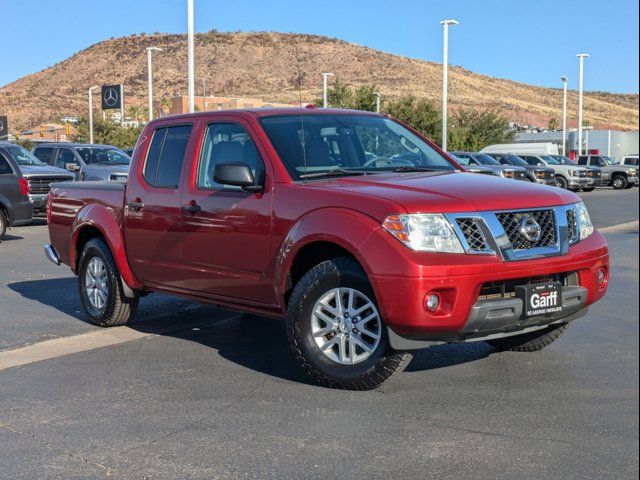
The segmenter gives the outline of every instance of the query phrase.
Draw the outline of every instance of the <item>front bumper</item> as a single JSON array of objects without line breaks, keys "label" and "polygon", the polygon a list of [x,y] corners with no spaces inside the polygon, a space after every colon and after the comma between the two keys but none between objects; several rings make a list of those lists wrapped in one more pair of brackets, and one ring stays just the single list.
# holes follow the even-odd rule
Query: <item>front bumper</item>
[{"label": "front bumper", "polygon": [[[505,262],[494,256],[470,255],[430,254],[432,261],[420,258],[420,254],[413,252],[409,254],[422,265],[412,267],[407,264],[407,276],[397,275],[370,275],[383,318],[395,337],[413,341],[466,341],[497,333],[521,331],[534,325],[553,323],[563,318],[569,319],[585,312],[587,307],[605,295],[608,281],[600,285],[598,281],[598,271],[604,270],[608,279],[609,265],[608,250],[605,239],[597,232],[589,238],[571,247],[566,255],[528,260]],[[494,300],[479,300],[481,288],[488,283],[529,279],[556,274],[575,273],[577,280],[576,285],[564,287],[564,307],[561,318],[551,317],[523,319],[521,301],[514,298]],[[441,309],[434,314],[425,309],[425,297],[430,293],[438,293],[441,299]]]},{"label": "front bumper", "polygon": [[571,188],[579,188],[588,187],[590,179],[586,178],[580,178],[570,177],[569,179],[568,186]]},{"label": "front bumper", "polygon": [[48,194],[29,194],[29,199],[33,206],[33,210],[34,214],[46,211],[46,209]]}]

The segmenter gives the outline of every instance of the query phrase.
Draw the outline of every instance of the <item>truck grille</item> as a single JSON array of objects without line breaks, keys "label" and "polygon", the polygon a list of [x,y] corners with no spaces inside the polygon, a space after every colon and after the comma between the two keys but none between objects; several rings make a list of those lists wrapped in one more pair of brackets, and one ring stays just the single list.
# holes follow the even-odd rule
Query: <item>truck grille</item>
[{"label": "truck grille", "polygon": [[472,218],[458,218],[457,221],[459,227],[465,237],[471,251],[480,252],[490,250],[484,235],[478,225],[476,219]]},{"label": "truck grille", "polygon": [[[535,210],[533,211],[512,212],[500,213],[496,215],[515,250],[524,250],[543,247],[551,247],[555,246],[557,242],[556,233],[556,226],[554,210]],[[542,231],[540,239],[534,242],[529,240],[520,232],[521,220],[526,216],[533,218],[539,225]]]},{"label": "truck grille", "polygon": [[578,239],[578,231],[576,213],[576,209],[568,209],[566,213],[567,217],[568,231],[568,235],[570,244],[575,243]]},{"label": "truck grille", "polygon": [[69,181],[70,179],[66,177],[32,177],[28,178],[29,192],[31,194],[46,194],[50,191],[50,187],[51,183]]},{"label": "truck grille", "polygon": [[582,178],[586,178],[588,174],[587,171],[588,170],[578,170],[576,173],[577,177]]},{"label": "truck grille", "polygon": [[587,177],[589,178],[600,179],[601,177],[601,172],[599,171],[593,170],[589,170],[587,173]]}]

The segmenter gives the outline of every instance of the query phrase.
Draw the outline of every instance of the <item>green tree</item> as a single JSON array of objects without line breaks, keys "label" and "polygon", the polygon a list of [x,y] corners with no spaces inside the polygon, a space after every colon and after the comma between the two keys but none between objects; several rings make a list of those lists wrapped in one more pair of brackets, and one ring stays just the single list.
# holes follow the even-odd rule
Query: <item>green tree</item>
[{"label": "green tree", "polygon": [[[378,89],[378,87],[374,85],[364,85],[356,88],[353,94],[353,101],[350,108],[365,111],[376,111],[376,104]],[[382,105],[382,98],[381,103]]]},{"label": "green tree", "polygon": [[384,112],[409,125],[427,137],[438,143],[441,135],[441,113],[438,107],[433,101],[425,99],[418,99],[414,96],[406,96],[390,102],[384,107]]},{"label": "green tree", "polygon": [[555,117],[551,117],[549,120],[548,125],[548,129],[552,131],[554,131],[558,129],[558,122],[556,118]]},{"label": "green tree", "polygon": [[509,143],[513,142],[515,134],[509,130],[509,123],[507,118],[503,114],[496,110],[489,109],[485,110],[469,109],[460,109],[454,113],[449,130],[448,137],[449,150],[463,150],[478,151],[487,146],[492,144]]},{"label": "green tree", "polygon": [[31,139],[17,139],[14,143],[30,151],[35,143],[30,140]]},{"label": "green tree", "polygon": [[[119,124],[108,121],[104,121],[98,117],[94,117],[94,142],[103,144],[112,145],[121,148],[128,148],[134,146],[143,127],[124,127]],[[85,118],[81,118],[76,127],[76,134],[71,137],[73,142],[85,143],[89,141],[89,137],[88,120]]]}]

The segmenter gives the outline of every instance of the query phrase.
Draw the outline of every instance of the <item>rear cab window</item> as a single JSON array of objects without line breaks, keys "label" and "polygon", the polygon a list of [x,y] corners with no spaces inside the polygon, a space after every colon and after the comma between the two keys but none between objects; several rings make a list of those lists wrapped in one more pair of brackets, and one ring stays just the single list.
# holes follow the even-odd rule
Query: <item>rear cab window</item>
[{"label": "rear cab window", "polygon": [[54,148],[48,147],[36,147],[33,153],[40,161],[46,164],[53,165],[53,160],[52,156],[53,154]]},{"label": "rear cab window", "polygon": [[9,163],[4,157],[2,153],[0,153],[0,175],[13,175],[14,173]]},{"label": "rear cab window", "polygon": [[176,126],[160,127],[155,130],[149,148],[143,170],[143,175],[148,184],[153,187],[174,189],[178,188],[184,158],[189,140],[192,130],[192,125],[180,125]]}]

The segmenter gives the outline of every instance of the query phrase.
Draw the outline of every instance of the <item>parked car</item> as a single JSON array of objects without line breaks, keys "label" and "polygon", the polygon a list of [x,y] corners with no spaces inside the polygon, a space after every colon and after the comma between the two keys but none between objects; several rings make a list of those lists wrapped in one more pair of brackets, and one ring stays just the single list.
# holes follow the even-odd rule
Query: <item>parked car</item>
[{"label": "parked car", "polygon": [[602,181],[607,185],[611,186],[617,190],[631,188],[638,183],[638,168],[617,164],[610,157],[602,155],[583,155],[578,157],[577,165],[586,166],[593,166],[601,168],[602,172]]},{"label": "parked car", "polygon": [[29,200],[28,193],[28,184],[14,160],[6,148],[13,145],[6,142],[0,142],[0,241],[4,236],[7,229],[13,226],[17,226],[27,224],[32,221],[33,206]]},{"label": "parked car", "polygon": [[632,166],[638,167],[639,165],[639,159],[638,155],[628,155],[621,158],[620,165],[634,167]]},{"label": "parked car", "polygon": [[502,165],[508,165],[521,167],[526,169],[526,176],[528,180],[535,183],[539,183],[547,185],[556,186],[555,173],[553,169],[545,167],[530,165],[523,159],[516,155],[512,154],[490,153],[489,156],[493,158]]},{"label": "parked car", "polygon": [[28,197],[33,206],[33,216],[45,211],[47,197],[52,183],[73,180],[74,176],[65,170],[50,166],[41,162],[29,151],[18,145],[7,142],[0,142],[6,155],[11,157],[21,172],[23,178],[27,180],[28,190]]},{"label": "parked car", "polygon": [[[584,167],[587,169],[587,186],[582,188],[582,191],[589,192],[593,191],[597,187],[606,185],[602,178],[602,170],[598,167],[589,165]],[[570,166],[574,166],[577,164],[569,158],[565,156],[559,155],[549,155],[557,161],[562,165]]]},{"label": "parked car", "polygon": [[34,146],[32,152],[43,162],[73,172],[77,180],[100,181],[126,181],[128,176],[130,157],[123,151],[115,147],[107,145],[91,144],[57,143],[45,143]]},{"label": "parked car", "polygon": [[134,316],[140,295],[158,290],[243,311],[282,317],[295,359],[321,384],[336,388],[373,389],[409,362],[409,351],[442,342],[487,341],[500,350],[533,351],[550,344],[607,292],[609,261],[606,241],[594,228],[584,203],[575,194],[526,182],[508,182],[494,176],[460,173],[461,167],[429,140],[390,118],[367,112],[327,109],[290,108],[202,112],[153,120],[146,125],[134,154],[129,182],[67,182],[59,185],[51,192],[48,224],[51,243],[44,250],[51,261],[68,265],[78,276],[80,298],[86,313],[93,323],[103,326],[125,325]]},{"label": "parked car", "polygon": [[134,148],[126,148],[122,150],[130,157],[132,157],[133,156]]},{"label": "parked car", "polygon": [[527,180],[526,169],[519,167],[502,165],[494,159],[486,154],[470,152],[453,152],[453,153],[465,167],[476,166],[481,166],[489,169],[492,171],[493,175],[516,180]]},{"label": "parked car", "polygon": [[522,158],[531,166],[550,167],[555,171],[556,185],[561,188],[577,191],[584,188],[589,188],[589,181],[587,177],[587,168],[574,165],[563,165],[554,158],[548,155],[529,155],[519,153],[515,153]]},{"label": "parked car", "polygon": [[[469,164],[464,166],[464,170],[470,173],[489,175],[494,175],[494,170],[480,165],[473,164]],[[457,163],[461,165],[464,163],[453,154],[449,152],[447,152],[450,158],[451,158]]]}]

